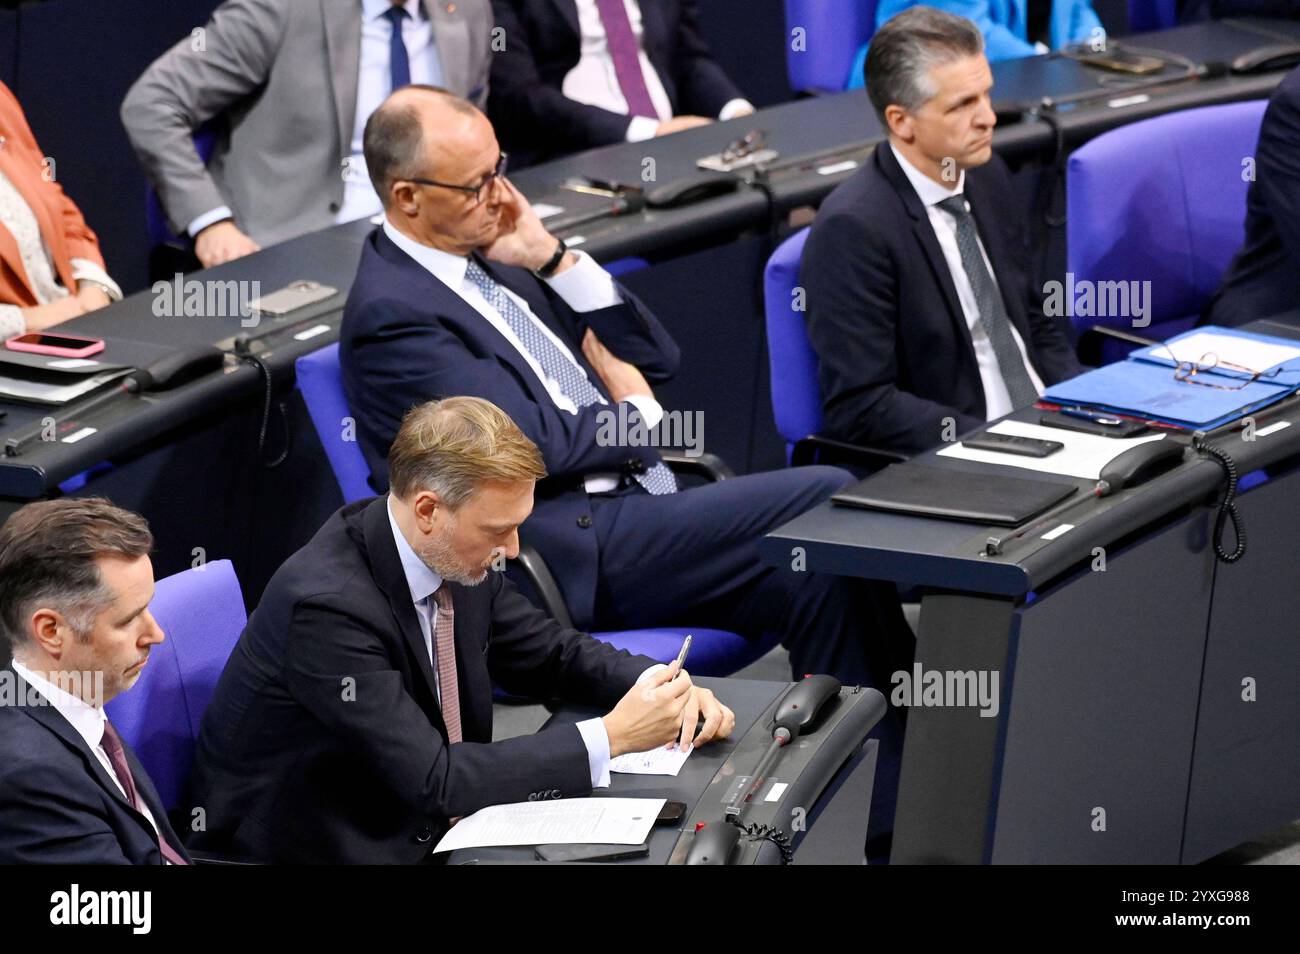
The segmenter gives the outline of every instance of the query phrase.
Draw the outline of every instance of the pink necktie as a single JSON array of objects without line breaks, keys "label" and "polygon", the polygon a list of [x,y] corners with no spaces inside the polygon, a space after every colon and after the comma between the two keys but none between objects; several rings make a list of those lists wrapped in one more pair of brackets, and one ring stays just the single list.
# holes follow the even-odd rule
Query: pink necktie
[{"label": "pink necktie", "polygon": [[[133,807],[142,814],[145,814],[143,804],[135,785],[120,737],[111,722],[105,721],[104,732],[101,743],[108,757],[116,775]],[[174,865],[188,865],[187,861],[169,845],[159,832],[159,848],[164,859]]]},{"label": "pink necktie", "polygon": [[619,85],[627,103],[628,115],[659,118],[650,96],[640,64],[639,47],[623,0],[595,0],[597,9],[606,34],[607,45]]},{"label": "pink necktie", "polygon": [[450,744],[462,742],[462,731],[460,715],[454,636],[454,615],[452,597],[448,587],[444,583],[433,595],[437,610],[434,636],[436,661],[438,674],[441,709]]}]

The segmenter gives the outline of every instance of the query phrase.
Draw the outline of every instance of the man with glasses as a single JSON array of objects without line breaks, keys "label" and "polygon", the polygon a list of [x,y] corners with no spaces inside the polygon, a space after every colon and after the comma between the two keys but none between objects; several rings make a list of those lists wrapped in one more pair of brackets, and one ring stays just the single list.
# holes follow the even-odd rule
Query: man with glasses
[{"label": "man with glasses", "polygon": [[836,468],[810,467],[741,477],[681,490],[655,448],[631,438],[638,425],[653,429],[664,415],[650,384],[670,378],[679,363],[679,349],[657,319],[595,262],[548,233],[523,196],[501,174],[504,160],[490,123],[472,104],[434,88],[412,86],[395,93],[371,117],[364,136],[367,167],[386,210],[385,223],[369,237],[346,305],[340,343],[345,390],[376,490],[387,487],[386,456],[406,410],[435,397],[469,395],[487,399],[506,412],[543,453],[547,474],[537,485],[535,509],[522,531],[554,571],[576,625],[591,631],[674,625],[713,626],[756,640],[778,634],[791,650],[794,673],[830,672],[850,681],[884,685],[891,671],[911,665],[910,637],[893,587],[821,577],[791,566],[768,568],[759,557],[756,543],[767,531],[818,504],[852,479]]},{"label": "man with glasses", "polygon": [[[225,0],[202,29],[197,29],[152,64],[129,90],[120,111],[128,136],[159,196],[171,228],[194,239],[197,260],[206,268],[309,232],[372,215],[381,210],[364,168],[361,144],[365,121],[387,94],[409,83],[434,83],[479,102],[485,101],[490,64],[492,15],[488,0],[318,0]],[[216,140],[210,159],[201,155],[196,137]]]}]

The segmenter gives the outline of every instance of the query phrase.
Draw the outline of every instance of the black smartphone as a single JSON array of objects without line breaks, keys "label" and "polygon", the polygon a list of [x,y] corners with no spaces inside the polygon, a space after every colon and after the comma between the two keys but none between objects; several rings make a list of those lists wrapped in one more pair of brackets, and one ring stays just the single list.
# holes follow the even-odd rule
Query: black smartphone
[{"label": "black smartphone", "polygon": [[679,801],[667,801],[661,809],[655,821],[655,825],[679,825],[686,813],[686,803]]},{"label": "black smartphone", "polygon": [[1044,426],[1103,436],[1121,438],[1136,436],[1149,430],[1149,426],[1144,422],[1100,415],[1092,417],[1081,417],[1055,412],[1046,412],[1040,416],[1039,423]]},{"label": "black smartphone", "polygon": [[552,844],[535,846],[535,855],[540,860],[550,862],[612,861],[643,857],[648,856],[648,845],[644,843],[639,845],[601,844]]},{"label": "black smartphone", "polygon": [[962,440],[963,446],[975,449],[1039,458],[1046,457],[1063,449],[1065,445],[1061,442],[1044,440],[1016,435],[986,432],[978,436]]}]

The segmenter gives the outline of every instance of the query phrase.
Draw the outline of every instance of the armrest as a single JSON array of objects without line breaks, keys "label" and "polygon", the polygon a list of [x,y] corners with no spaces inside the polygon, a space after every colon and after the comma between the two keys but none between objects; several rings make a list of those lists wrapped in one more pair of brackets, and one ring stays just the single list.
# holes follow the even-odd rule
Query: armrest
[{"label": "armrest", "polygon": [[791,454],[790,466],[802,466],[817,463],[832,463],[838,461],[861,465],[872,471],[878,470],[889,464],[907,461],[908,456],[894,451],[849,443],[818,435],[810,435],[796,442]]},{"label": "armrest", "polygon": [[663,451],[660,456],[674,473],[701,477],[710,482],[716,482],[734,477],[735,473],[719,456],[708,452],[693,456]]},{"label": "armrest", "polygon": [[542,602],[544,611],[552,618],[567,628],[574,628],[574,624],[559,586],[540,553],[529,544],[521,542],[519,555],[511,562],[523,572],[535,590],[538,597]]}]

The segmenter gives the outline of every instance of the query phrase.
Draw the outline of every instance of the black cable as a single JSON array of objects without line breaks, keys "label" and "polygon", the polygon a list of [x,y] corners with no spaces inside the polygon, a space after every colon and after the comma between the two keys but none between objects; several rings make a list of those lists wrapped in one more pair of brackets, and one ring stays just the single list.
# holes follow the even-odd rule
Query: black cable
[{"label": "black cable", "polygon": [[781,854],[783,865],[792,864],[793,856],[793,848],[790,836],[784,832],[771,826],[758,824],[742,825],[736,817],[728,817],[727,821],[733,825],[750,838],[769,841],[776,845]]},{"label": "black cable", "polygon": [[[1193,442],[1196,450],[1217,461],[1224,470],[1227,480],[1227,488],[1216,515],[1212,539],[1212,544],[1217,558],[1224,563],[1234,563],[1242,558],[1246,550],[1246,535],[1240,514],[1235,501],[1238,482],[1238,472],[1235,462],[1225,451],[1207,442],[1203,436],[1195,436]],[[1231,520],[1236,538],[1236,549],[1231,554],[1227,553],[1222,544],[1223,533],[1227,520]]]},{"label": "black cable", "polygon": [[274,460],[264,461],[266,439],[269,427],[273,398],[273,381],[270,369],[261,358],[251,352],[246,340],[237,339],[235,344],[236,352],[240,360],[248,362],[257,368],[262,376],[264,388],[264,399],[257,446],[257,459],[264,462],[265,469],[274,469],[283,464],[289,454],[291,443],[289,426],[282,405],[280,409],[280,416],[283,432],[285,436],[282,451]]}]

